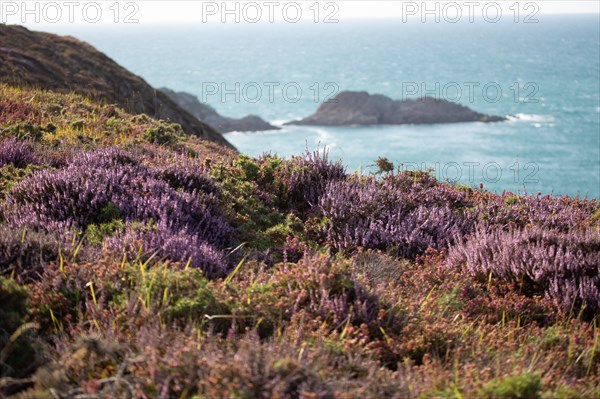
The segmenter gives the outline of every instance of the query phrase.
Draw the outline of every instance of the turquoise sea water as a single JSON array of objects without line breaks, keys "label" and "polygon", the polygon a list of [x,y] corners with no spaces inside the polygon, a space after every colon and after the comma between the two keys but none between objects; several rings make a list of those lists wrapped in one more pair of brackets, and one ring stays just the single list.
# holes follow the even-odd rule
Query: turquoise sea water
[{"label": "turquoise sea water", "polygon": [[146,79],[151,85],[187,91],[206,101],[224,115],[237,117],[252,113],[277,124],[312,114],[327,96],[341,90],[364,90],[397,98],[414,98],[424,94],[450,99],[484,113],[510,116],[511,121],[491,124],[474,123],[427,126],[326,127],[285,127],[279,131],[252,133],[234,132],[226,136],[240,151],[255,156],[269,151],[288,157],[308,149],[327,146],[333,159],[341,159],[350,171],[368,168],[378,156],[384,156],[406,168],[433,168],[437,177],[476,186],[481,183],[491,191],[567,194],[600,198],[600,26],[598,15],[564,16],[540,16],[537,24],[497,23],[422,24],[388,20],[351,20],[329,25],[312,23],[239,25],[166,25],[118,27],[63,27],[54,31],[71,34],[88,41],[130,70]]}]

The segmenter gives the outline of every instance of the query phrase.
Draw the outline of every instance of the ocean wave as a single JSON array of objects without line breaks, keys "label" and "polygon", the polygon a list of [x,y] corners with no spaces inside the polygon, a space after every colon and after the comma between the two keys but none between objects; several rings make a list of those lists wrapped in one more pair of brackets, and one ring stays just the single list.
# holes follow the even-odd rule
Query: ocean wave
[{"label": "ocean wave", "polygon": [[337,144],[333,139],[333,134],[326,129],[322,128],[314,127],[310,130],[312,130],[317,134],[317,138],[319,142],[323,144],[329,148],[333,148],[337,146]]},{"label": "ocean wave", "polygon": [[529,114],[519,113],[514,115],[508,115],[507,118],[510,121],[521,121],[526,122],[545,123],[552,122],[556,119],[551,115]]},{"label": "ocean wave", "polygon": [[239,137],[252,136],[263,135],[261,136],[275,135],[283,133],[286,130],[283,128],[280,130],[272,130],[250,131],[233,131],[222,134],[226,137]]},{"label": "ocean wave", "polygon": [[269,121],[270,124],[279,127],[281,127],[286,123],[293,121],[293,119],[289,120],[285,119],[277,119]]}]

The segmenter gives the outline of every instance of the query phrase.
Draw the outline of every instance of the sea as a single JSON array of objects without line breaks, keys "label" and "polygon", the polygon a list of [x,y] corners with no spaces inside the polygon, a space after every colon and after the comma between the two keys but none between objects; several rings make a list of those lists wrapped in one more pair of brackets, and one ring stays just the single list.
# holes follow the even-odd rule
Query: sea
[{"label": "sea", "polygon": [[[427,170],[441,180],[501,192],[562,195],[600,198],[600,21],[598,15],[538,15],[534,24],[510,19],[493,24],[483,20],[440,23],[405,22],[399,19],[351,19],[330,23],[298,22],[219,24],[188,23],[176,24],[160,23],[128,26],[100,25],[44,26],[42,30],[71,35],[88,42],[155,87],[165,87],[193,94],[225,116],[236,117],[254,114],[282,128],[274,131],[229,133],[225,136],[240,152],[255,156],[269,153],[288,158],[310,151],[326,151],[331,160],[343,162],[348,172],[377,173],[376,158],[385,157],[399,170]],[[345,90],[382,94],[395,99],[417,99],[426,95],[456,102],[483,113],[508,117],[508,121],[496,123],[465,123],[426,125],[325,127],[289,126],[284,123],[313,114],[320,104]]]}]

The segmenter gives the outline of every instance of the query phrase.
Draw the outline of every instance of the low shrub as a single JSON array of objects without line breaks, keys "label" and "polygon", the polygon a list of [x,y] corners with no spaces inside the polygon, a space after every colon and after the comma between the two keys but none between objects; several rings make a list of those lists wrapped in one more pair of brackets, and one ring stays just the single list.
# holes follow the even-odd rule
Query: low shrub
[{"label": "low shrub", "polygon": [[510,376],[490,381],[482,388],[482,396],[489,399],[540,399],[541,381],[540,376],[530,373],[525,373],[518,375]]},{"label": "low shrub", "polygon": [[313,152],[307,151],[302,156],[294,156],[290,161],[285,163],[282,170],[277,178],[282,182],[286,189],[286,202],[288,207],[297,211],[305,211],[316,205],[321,197],[325,192],[327,185],[331,182],[342,180],[346,178],[345,170],[340,161],[333,163],[329,161],[327,149],[322,151],[317,150]]},{"label": "low shrub", "polygon": [[1,141],[0,144],[0,168],[6,165],[12,165],[18,168],[25,168],[30,164],[37,163],[37,158],[34,154],[33,150],[29,144],[25,142],[12,139]]},{"label": "low shrub", "polygon": [[[174,260],[186,262],[188,257],[209,274],[222,273],[226,267],[224,260],[218,251],[231,243],[232,229],[220,215],[213,194],[200,191],[201,186],[213,189],[203,178],[195,180],[188,175],[187,186],[198,185],[189,192],[175,189],[165,181],[155,177],[156,171],[151,171],[130,154],[112,147],[87,153],[78,153],[65,168],[57,171],[43,170],[23,180],[10,190],[2,206],[2,212],[10,225],[59,233],[73,230],[86,231],[90,225],[99,226],[117,222],[139,224],[155,223],[158,229],[130,229],[122,234],[120,247],[129,251],[134,246],[142,245],[144,251],[161,250],[163,255]],[[216,261],[215,267],[209,267],[209,261]],[[112,247],[116,248],[112,239]]]},{"label": "low shrub", "polygon": [[0,276],[11,276],[19,281],[26,282],[38,279],[48,265],[54,262],[59,262],[61,256],[65,259],[70,259],[75,255],[82,258],[88,255],[81,249],[76,255],[72,240],[67,236],[60,237],[52,233],[32,231],[24,227],[12,227],[0,224]]},{"label": "low shrub", "polygon": [[399,186],[404,177],[391,176],[381,182],[371,178],[354,177],[347,180],[329,183],[318,204],[318,210],[325,223],[318,228],[318,235],[324,238],[326,243],[343,252],[352,252],[359,248],[385,250],[396,247],[397,257],[414,258],[428,248],[441,249],[446,247],[459,237],[469,231],[472,222],[453,209],[454,204],[449,201],[441,201],[439,197],[440,193],[436,186],[428,188],[421,187],[405,193]]},{"label": "low shrub", "polygon": [[521,292],[527,296],[544,295],[557,300],[563,309],[577,313],[582,306],[589,315],[600,310],[600,228],[591,228],[586,230],[563,233],[538,227],[532,227],[528,229],[518,229],[510,231],[479,229],[467,240],[457,245],[450,250],[447,263],[451,267],[461,268],[483,281],[499,279],[515,283]]}]

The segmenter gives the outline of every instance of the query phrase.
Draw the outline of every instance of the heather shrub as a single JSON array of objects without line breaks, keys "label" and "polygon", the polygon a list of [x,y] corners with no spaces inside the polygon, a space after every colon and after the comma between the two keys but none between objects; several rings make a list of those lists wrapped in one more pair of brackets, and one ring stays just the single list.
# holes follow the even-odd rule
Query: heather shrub
[{"label": "heather shrub", "polygon": [[600,238],[598,228],[563,233],[538,227],[532,227],[528,229],[518,229],[510,231],[479,229],[465,242],[460,243],[450,250],[447,263],[452,267],[462,268],[483,281],[496,278],[515,283],[526,296],[544,295],[554,299],[565,309],[578,311],[581,306],[585,307],[587,312],[596,313],[600,308]]},{"label": "heather shrub", "polygon": [[229,230],[219,216],[211,213],[206,204],[210,195],[199,192],[189,193],[175,190],[164,181],[154,178],[148,170],[125,152],[110,148],[87,153],[82,153],[73,158],[66,168],[56,171],[42,171],[19,183],[8,195],[3,208],[8,223],[48,229],[67,227],[71,226],[83,230],[88,224],[108,222],[117,218],[127,221],[135,220],[144,221],[150,220],[167,222],[174,228],[184,228],[202,235],[206,239],[214,243],[223,243],[228,240]]},{"label": "heather shrub", "polygon": [[353,177],[343,181],[334,181],[328,185],[318,204],[317,209],[321,217],[319,225],[311,229],[323,241],[344,252],[352,252],[358,247],[369,249],[389,250],[392,246],[397,248],[397,256],[413,258],[429,248],[440,250],[453,244],[455,240],[473,231],[475,224],[490,231],[538,226],[545,229],[568,231],[590,224],[590,217],[597,208],[597,201],[573,199],[567,197],[537,196],[517,197],[507,193],[499,196],[465,190],[436,182],[434,178],[423,172],[407,172],[396,175],[388,174],[380,180],[362,177]]},{"label": "heather shrub", "polygon": [[58,231],[72,227],[83,230],[88,224],[106,221],[101,219],[103,210],[111,203],[119,209],[123,215],[135,216],[132,205],[133,195],[128,196],[125,187],[135,187],[133,180],[135,173],[132,166],[120,162],[120,152],[114,151],[113,156],[108,153],[83,156],[83,159],[76,159],[64,169],[56,171],[41,171],[22,181],[8,193],[3,208],[6,219],[10,224]]},{"label": "heather shrub", "polygon": [[[155,177],[154,173],[126,152],[110,148],[75,155],[66,168],[56,171],[43,170],[21,181],[8,194],[2,208],[8,223],[14,226],[27,226],[32,228],[58,232],[74,229],[86,231],[90,225],[95,239],[108,225],[111,235],[121,223],[138,222],[144,224],[151,221],[157,225],[155,229],[130,229],[121,233],[122,241],[120,247],[128,251],[134,246],[143,248],[144,252],[159,248],[163,255],[172,259],[186,262],[188,258],[211,274],[221,272],[226,268],[224,259],[213,247],[222,248],[230,244],[232,231],[228,224],[220,215],[215,203],[214,195],[191,188],[191,192],[175,189],[166,182]],[[216,261],[215,267],[209,267],[209,261]],[[111,240],[111,246],[115,249],[115,240]]]},{"label": "heather shrub", "polygon": [[180,146],[176,148],[166,148],[142,142],[135,145],[127,147],[127,154],[147,170],[154,178],[166,181],[171,187],[177,190],[182,190],[190,193],[205,194],[213,194],[218,195],[220,191],[217,184],[210,175],[210,160],[204,159],[199,159],[197,154]]},{"label": "heather shrub", "polygon": [[[397,327],[393,313],[387,314],[385,323],[378,318],[382,316],[378,311],[384,306],[373,291],[358,274],[354,272],[350,262],[336,262],[329,256],[304,253],[304,257],[295,264],[290,263],[277,265],[271,274],[251,281],[236,278],[234,287],[236,294],[229,297],[235,301],[229,304],[233,315],[240,318],[239,323],[245,322],[255,323],[260,320],[257,330],[262,339],[271,336],[276,329],[288,329],[294,319],[312,320],[314,325],[310,327],[327,331],[340,331],[351,326],[358,328],[362,327],[376,336],[381,336],[380,322],[387,327]],[[237,328],[248,325],[244,323]]]},{"label": "heather shrub", "polygon": [[554,197],[550,195],[539,196],[541,195],[517,196],[506,192],[501,195],[495,195],[487,193],[483,194],[474,202],[474,206],[469,210],[469,214],[483,226],[487,226],[490,230],[498,228],[506,230],[512,228],[524,228],[532,225],[547,229],[552,229],[567,232],[575,228],[579,228],[585,224],[598,206],[597,200],[588,200],[565,197]]},{"label": "heather shrub", "polygon": [[438,182],[435,177],[426,172],[418,171],[404,171],[406,172],[395,174],[387,174],[381,179],[382,185],[386,187],[388,191],[395,191],[403,193],[407,202],[413,206],[419,204],[429,206],[438,206],[447,205],[453,209],[460,209],[472,205],[471,190],[464,190],[460,186],[456,187],[451,185]]},{"label": "heather shrub", "polygon": [[0,142],[0,167],[4,167],[6,165],[12,165],[18,168],[24,168],[33,163],[37,163],[37,159],[31,147],[28,143],[22,141],[18,141],[14,139],[10,139]]},{"label": "heather shrub", "polygon": [[311,153],[308,149],[303,156],[295,156],[289,161],[285,163],[281,175],[277,177],[282,182],[286,189],[286,201],[289,208],[299,211],[304,211],[317,204],[319,199],[324,193],[328,183],[331,182],[345,179],[346,176],[344,168],[340,162],[333,163],[328,160],[328,153],[325,148],[321,153],[318,149]]},{"label": "heather shrub", "polygon": [[324,219],[324,225],[318,228],[318,234],[324,237],[324,241],[340,251],[351,252],[359,248],[385,250],[394,247],[399,257],[413,258],[431,247],[440,250],[452,243],[455,237],[462,235],[469,230],[471,224],[469,220],[453,209],[458,201],[447,201],[448,193],[438,189],[436,185],[426,188],[422,186],[403,189],[404,177],[390,177],[381,181],[370,178],[353,177],[345,181],[331,182],[318,203],[318,210]]},{"label": "heather shrub", "polygon": [[412,258],[425,252],[429,247],[438,250],[442,250],[452,243],[455,237],[465,234],[470,228],[470,222],[454,212],[450,207],[435,207],[429,208],[421,206],[406,215],[406,221],[400,223],[397,218],[394,224],[393,220],[390,227],[391,236],[396,238],[395,244],[398,248],[398,257]]},{"label": "heather shrub", "polygon": [[386,232],[385,219],[389,220],[392,216],[390,214],[394,205],[401,206],[400,194],[396,192],[390,192],[379,189],[380,184],[372,179],[363,179],[354,177],[346,181],[333,182],[328,185],[324,194],[319,202],[319,211],[324,218],[325,224],[321,228],[320,234],[324,235],[327,242],[339,251],[350,251],[359,246],[375,249],[386,249],[392,239]]},{"label": "heather shrub", "polygon": [[76,255],[81,258],[87,256],[84,249],[75,254],[75,248],[71,246],[72,240],[61,238],[54,234],[50,233],[33,231],[22,228],[11,227],[4,225],[0,225],[0,276],[12,276],[21,281],[29,281],[33,279],[37,279],[46,267],[53,262],[58,262],[61,256],[70,259]]},{"label": "heather shrub", "polygon": [[[38,171],[44,169],[44,167],[30,164],[23,168],[18,168],[11,164],[8,164],[3,167],[0,167],[0,202],[6,194],[11,189],[19,182],[25,178]],[[0,222],[3,218],[0,212]]]},{"label": "heather shrub", "polygon": [[177,190],[180,189],[190,193],[194,193],[219,194],[219,190],[215,183],[210,177],[207,170],[196,163],[182,156],[173,158],[167,158],[165,164],[155,167],[151,171],[156,177],[166,181],[171,187]]},{"label": "heather shrub", "polygon": [[[147,260],[151,258],[166,259],[183,263],[202,270],[208,278],[224,276],[228,269],[228,264],[224,253],[210,240],[202,237],[192,230],[180,229],[175,229],[167,222],[162,221],[157,224],[140,225],[139,223],[129,223],[126,228],[105,240],[105,248],[108,252],[125,253],[131,259]],[[222,229],[230,229],[222,221]]]}]

